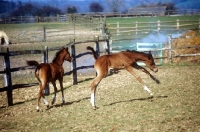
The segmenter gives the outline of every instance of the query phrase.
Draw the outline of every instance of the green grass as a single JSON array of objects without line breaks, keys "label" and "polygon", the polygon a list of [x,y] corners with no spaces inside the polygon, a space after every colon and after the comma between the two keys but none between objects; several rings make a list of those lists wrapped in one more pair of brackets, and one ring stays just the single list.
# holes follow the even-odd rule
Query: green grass
[{"label": "green grass", "polygon": [[[179,21],[180,27],[179,26],[180,31],[178,32],[183,32],[180,30],[191,29],[196,29],[199,27],[199,23],[200,15],[193,15],[189,16],[159,16],[153,17],[155,16],[143,17],[139,17],[121,18],[120,17],[114,18],[106,18],[106,22],[108,30],[111,33],[112,39],[131,39],[142,38],[148,35],[149,34],[141,34],[141,32],[138,32],[137,36],[134,31],[127,32],[123,33],[122,31],[135,30],[133,29],[130,28],[133,27],[137,26],[135,24],[135,22],[138,22],[138,30],[143,30],[143,32],[152,32],[155,30],[157,30],[157,25],[158,19],[161,23],[161,33],[163,33],[163,31],[166,35],[170,34],[177,33],[176,27],[169,27],[170,26],[175,26],[176,24],[176,22],[177,18],[180,22]],[[119,27],[121,28],[120,30],[121,32],[119,36],[115,36],[116,32],[116,29],[110,29],[113,28],[117,28],[117,22],[119,22]],[[185,24],[191,24],[193,25],[185,26],[180,26]],[[185,21],[183,20],[189,20],[190,22],[182,22],[180,21]],[[123,29],[122,28],[124,27],[131,27],[129,28]],[[162,23],[164,22],[171,22],[169,23]],[[196,22],[192,22],[193,21],[198,21]],[[199,35],[198,29],[197,32]]]},{"label": "green grass", "polygon": [[[37,88],[32,88],[16,90],[14,97],[19,99],[17,103],[15,99],[15,105],[11,107],[1,108],[0,111],[0,129],[3,131],[56,131],[81,131],[88,132],[96,131],[100,132],[109,131],[138,131],[159,132],[161,131],[166,132],[171,131],[175,132],[186,131],[191,131],[196,132],[200,129],[199,96],[200,92],[199,87],[200,83],[199,82],[200,78],[198,74],[200,71],[200,67],[197,65],[183,66],[171,65],[161,66],[160,65],[158,73],[154,74],[161,82],[161,84],[157,84],[146,75],[138,71],[138,73],[143,79],[145,83],[154,93],[154,98],[149,98],[148,93],[143,90],[141,84],[139,84],[133,76],[125,71],[122,71],[117,74],[104,78],[98,86],[96,101],[98,109],[97,110],[93,110],[89,102],[90,90],[89,86],[94,76],[87,76],[79,77],[79,85],[71,85],[70,78],[65,78],[65,83],[68,82],[65,86],[65,91],[66,103],[61,106],[61,93],[57,93],[57,103],[48,110],[45,110],[45,106],[41,102],[41,107],[42,111],[36,112],[35,108],[36,106]],[[47,99],[48,100],[52,99],[50,94]],[[28,98],[24,99],[25,96],[31,96]],[[19,98],[19,92],[21,95]]]}]

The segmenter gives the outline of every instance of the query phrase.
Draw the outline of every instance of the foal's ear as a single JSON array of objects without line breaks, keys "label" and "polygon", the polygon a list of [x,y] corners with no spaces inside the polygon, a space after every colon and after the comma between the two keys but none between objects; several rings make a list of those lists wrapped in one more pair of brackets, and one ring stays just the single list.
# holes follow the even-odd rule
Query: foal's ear
[{"label": "foal's ear", "polygon": [[151,51],[150,52],[149,50],[148,59],[151,59],[151,55],[152,57]]},{"label": "foal's ear", "polygon": [[151,54],[151,50],[150,49],[149,54]]}]

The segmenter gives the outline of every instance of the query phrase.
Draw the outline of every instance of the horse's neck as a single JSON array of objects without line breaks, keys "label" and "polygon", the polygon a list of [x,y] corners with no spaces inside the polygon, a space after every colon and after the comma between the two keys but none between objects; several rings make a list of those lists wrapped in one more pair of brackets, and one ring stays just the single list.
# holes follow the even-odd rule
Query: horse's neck
[{"label": "horse's neck", "polygon": [[[135,52],[133,55],[134,58],[138,61],[144,61],[148,60],[147,54],[145,54],[141,52]],[[136,56],[136,54],[137,54],[137,55]]]},{"label": "horse's neck", "polygon": [[64,58],[63,60],[64,57],[57,57],[57,59],[53,62],[56,63],[58,65],[62,66],[64,61]]}]

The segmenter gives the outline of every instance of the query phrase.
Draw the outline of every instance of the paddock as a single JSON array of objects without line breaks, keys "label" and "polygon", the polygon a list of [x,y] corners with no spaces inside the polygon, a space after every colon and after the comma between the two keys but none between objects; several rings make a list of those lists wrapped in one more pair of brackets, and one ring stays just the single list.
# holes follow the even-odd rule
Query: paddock
[{"label": "paddock", "polygon": [[[0,124],[1,131],[148,131],[152,132],[161,131],[197,131],[200,129],[199,98],[200,88],[199,90],[200,81],[199,83],[200,77],[198,74],[200,71],[200,66],[191,64],[169,64],[167,65],[159,66],[159,72],[154,74],[161,82],[161,84],[153,83],[151,79],[143,73],[138,71],[138,73],[147,84],[151,87],[154,92],[154,98],[149,98],[149,95],[144,90],[140,88],[142,86],[129,73],[123,70],[117,74],[108,76],[102,80],[98,87],[98,91],[96,96],[98,109],[94,111],[91,106],[89,101],[90,93],[90,85],[95,75],[86,75],[79,77],[77,86],[67,80],[72,79],[68,76],[64,76],[64,92],[66,101],[65,105],[61,105],[60,100],[56,100],[58,102],[47,111],[45,105],[41,105],[42,111],[38,113],[34,110],[36,102],[38,86],[34,86],[27,89],[15,89],[13,94],[14,102],[14,106],[10,107],[6,107],[4,102],[5,98],[4,93],[1,93]],[[47,99],[50,100],[53,94],[51,92]],[[61,100],[61,96],[59,93],[57,98]]]},{"label": "paddock", "polygon": [[[89,101],[90,93],[90,85],[96,74],[93,70],[89,71],[85,71],[82,73],[78,73],[77,84],[73,86],[72,76],[64,76],[64,93],[66,101],[62,106],[61,100],[57,100],[57,103],[47,109],[45,105],[41,105],[41,112],[36,112],[35,108],[38,90],[38,86],[32,86],[28,88],[13,89],[13,106],[7,107],[6,96],[6,92],[0,92],[0,130],[5,131],[92,131],[145,131],[153,132],[160,131],[197,131],[200,129],[199,98],[199,82],[200,78],[198,73],[200,72],[199,64],[195,63],[191,63],[183,60],[182,63],[169,63],[158,66],[159,72],[157,73],[152,73],[155,77],[159,79],[161,83],[159,84],[154,83],[147,75],[137,70],[137,72],[154,93],[154,98],[150,97],[141,87],[137,80],[132,77],[132,75],[123,70],[116,74],[110,74],[102,80],[98,87],[96,97],[98,109],[94,111],[91,106]],[[32,76],[34,79],[34,69],[31,73],[30,69],[27,73],[23,73],[22,75],[28,74],[28,76],[18,77],[19,73],[13,74],[12,76],[16,77],[15,84],[23,81],[29,83],[36,80],[27,78]],[[53,93],[53,88],[50,83],[50,94],[47,98],[47,100],[51,100]],[[42,62],[43,60],[40,54],[31,56]],[[80,63],[89,61],[86,57],[79,60]],[[21,59],[17,64],[23,65],[23,57],[16,57]],[[77,51],[80,53],[84,53],[83,48],[78,47]],[[44,44],[43,42],[37,44],[42,46],[51,42],[47,40]],[[35,48],[36,43],[29,43],[30,48]],[[93,64],[92,56],[90,55],[89,63]],[[70,70],[69,65],[64,64],[64,67],[68,70]],[[57,40],[52,43],[58,46]],[[87,43],[85,45],[94,45],[94,43]],[[61,99],[60,94],[59,93],[57,99]],[[12,46],[17,48],[17,44]],[[29,59],[31,55],[26,55]],[[27,45],[27,43],[19,45]]]}]

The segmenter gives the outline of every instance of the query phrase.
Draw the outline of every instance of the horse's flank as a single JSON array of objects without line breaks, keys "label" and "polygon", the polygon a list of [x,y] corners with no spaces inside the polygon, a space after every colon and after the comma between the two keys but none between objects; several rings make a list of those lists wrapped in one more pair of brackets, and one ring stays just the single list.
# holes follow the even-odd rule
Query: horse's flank
[{"label": "horse's flank", "polygon": [[4,39],[4,42],[7,44],[9,44],[9,39],[5,32],[4,31],[0,31],[0,44],[2,44],[2,39]]}]

